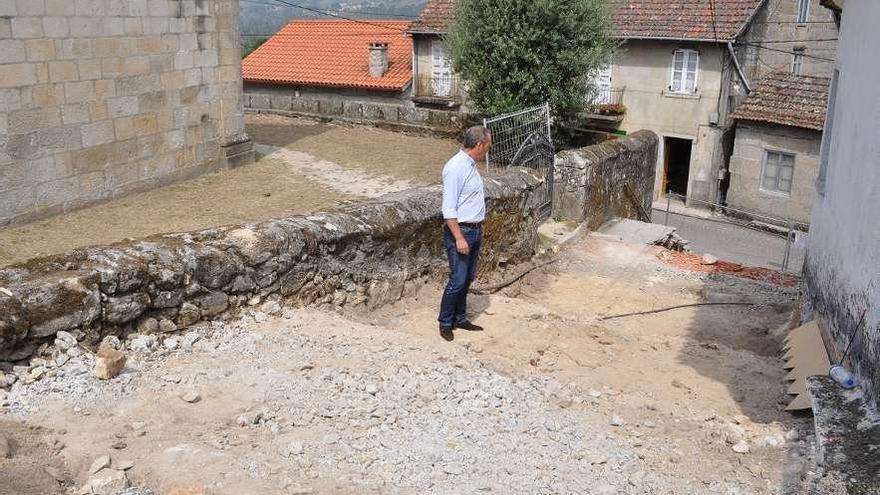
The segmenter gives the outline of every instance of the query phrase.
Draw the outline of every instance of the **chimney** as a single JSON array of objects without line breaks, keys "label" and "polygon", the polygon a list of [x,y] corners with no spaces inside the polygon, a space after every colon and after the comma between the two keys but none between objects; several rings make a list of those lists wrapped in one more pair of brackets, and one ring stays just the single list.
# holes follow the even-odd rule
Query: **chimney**
[{"label": "chimney", "polygon": [[374,42],[369,44],[369,72],[371,77],[378,78],[383,77],[388,68],[388,48],[389,44],[386,42]]}]

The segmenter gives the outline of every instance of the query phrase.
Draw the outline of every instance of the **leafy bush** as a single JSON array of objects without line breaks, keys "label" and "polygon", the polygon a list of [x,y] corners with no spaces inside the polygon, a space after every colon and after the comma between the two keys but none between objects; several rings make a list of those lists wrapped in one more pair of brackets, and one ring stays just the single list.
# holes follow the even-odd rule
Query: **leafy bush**
[{"label": "leafy bush", "polygon": [[467,82],[469,98],[476,111],[485,114],[499,114],[549,102],[556,116],[567,122],[586,107],[593,91],[591,74],[607,63],[615,44],[610,35],[609,10],[605,0],[459,0],[447,40],[451,50],[455,69]]}]

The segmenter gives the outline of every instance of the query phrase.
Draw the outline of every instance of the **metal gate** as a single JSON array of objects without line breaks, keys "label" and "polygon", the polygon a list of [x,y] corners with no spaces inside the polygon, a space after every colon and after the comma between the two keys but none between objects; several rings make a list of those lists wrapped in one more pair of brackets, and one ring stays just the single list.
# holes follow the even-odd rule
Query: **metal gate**
[{"label": "metal gate", "polygon": [[487,157],[487,165],[494,168],[525,167],[536,169],[544,180],[535,193],[541,219],[549,218],[552,211],[554,169],[554,150],[551,133],[551,120],[549,103],[539,106],[484,120],[483,125],[491,131],[493,144],[492,149]]}]

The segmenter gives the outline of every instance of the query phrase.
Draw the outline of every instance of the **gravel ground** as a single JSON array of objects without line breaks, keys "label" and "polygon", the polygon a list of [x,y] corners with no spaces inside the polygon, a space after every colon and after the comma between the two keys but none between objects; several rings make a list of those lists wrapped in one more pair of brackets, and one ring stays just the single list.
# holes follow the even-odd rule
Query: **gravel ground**
[{"label": "gravel ground", "polygon": [[[58,491],[16,491],[16,495],[71,493],[97,476],[89,473],[93,461],[108,454],[110,466],[97,474],[121,473],[132,487],[126,495],[361,493],[781,494],[795,493],[812,454],[808,423],[779,412],[783,372],[766,336],[746,335],[752,327],[780,323],[791,291],[730,279],[709,277],[664,267],[649,248],[592,240],[563,251],[558,269],[536,272],[507,293],[471,300],[475,318],[490,329],[486,332],[457,333],[452,345],[437,338],[433,312],[438,288],[428,286],[415,297],[373,313],[346,316],[314,309],[282,309],[271,300],[248,309],[237,319],[200,325],[182,334],[130,337],[119,344],[129,357],[125,371],[114,380],[98,381],[92,373],[94,357],[80,349],[47,348],[44,360],[6,372],[21,377],[8,393],[0,392],[1,416],[39,428],[11,431],[12,443],[40,444],[44,457],[13,449],[12,460],[30,462],[9,466],[0,458],[0,477],[50,482],[53,477],[40,466],[57,465]],[[761,304],[748,313],[682,311],[601,323],[597,315],[690,301],[696,298],[750,298]]]}]

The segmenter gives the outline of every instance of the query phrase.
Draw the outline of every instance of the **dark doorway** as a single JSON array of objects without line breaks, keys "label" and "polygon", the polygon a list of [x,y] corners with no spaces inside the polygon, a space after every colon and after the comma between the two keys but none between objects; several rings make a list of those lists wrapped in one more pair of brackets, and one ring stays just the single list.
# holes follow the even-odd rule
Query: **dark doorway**
[{"label": "dark doorway", "polygon": [[664,166],[663,194],[672,193],[683,196],[687,195],[690,162],[691,158],[692,140],[668,137],[664,137],[664,144],[665,153]]}]

